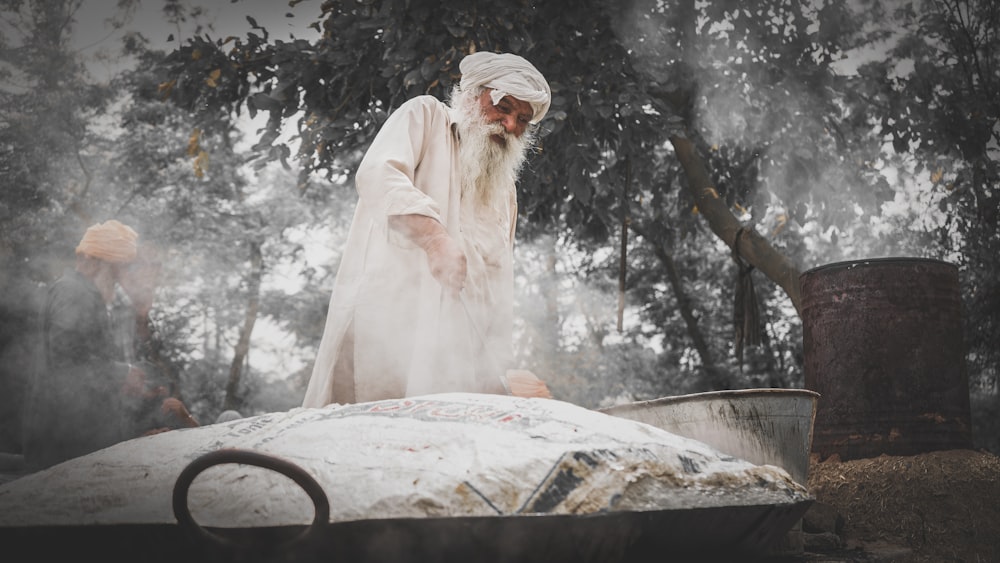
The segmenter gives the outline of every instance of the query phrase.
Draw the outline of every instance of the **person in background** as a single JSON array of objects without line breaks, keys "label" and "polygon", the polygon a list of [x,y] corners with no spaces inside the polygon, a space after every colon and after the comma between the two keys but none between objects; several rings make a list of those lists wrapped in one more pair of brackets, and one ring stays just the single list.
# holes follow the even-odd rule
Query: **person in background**
[{"label": "person in background", "polygon": [[533,65],[518,55],[481,52],[465,56],[460,63],[461,79],[447,104],[431,96],[419,96],[404,103],[389,116],[360,164],[355,177],[359,199],[332,293],[325,327],[303,403],[306,408],[453,391],[507,393],[523,396],[551,397],[546,385],[529,371],[508,369],[512,361],[513,289],[513,246],[517,209],[515,183],[534,139],[533,129],[549,109],[551,93],[548,83]]},{"label": "person in background", "polygon": [[76,247],[75,267],[67,271],[49,287],[40,316],[39,360],[31,383],[24,427],[24,462],[28,471],[37,471],[67,460],[96,451],[133,437],[130,426],[122,423],[126,418],[128,405],[144,399],[155,399],[160,407],[178,410],[174,404],[166,404],[163,389],[147,386],[147,375],[140,366],[127,362],[114,337],[111,308],[117,285],[127,267],[137,258],[138,235],[134,229],[116,220],[109,220],[89,227]]},{"label": "person in background", "polygon": [[117,279],[122,268],[135,259],[138,235],[132,228],[114,219],[88,227],[76,249],[75,268],[66,272],[49,287],[41,315],[41,335],[39,364],[33,377],[26,414],[24,445],[25,464],[31,470],[37,470],[111,445],[122,440],[120,417],[123,399],[144,393],[145,375],[141,369],[122,361],[113,340],[109,310]]}]

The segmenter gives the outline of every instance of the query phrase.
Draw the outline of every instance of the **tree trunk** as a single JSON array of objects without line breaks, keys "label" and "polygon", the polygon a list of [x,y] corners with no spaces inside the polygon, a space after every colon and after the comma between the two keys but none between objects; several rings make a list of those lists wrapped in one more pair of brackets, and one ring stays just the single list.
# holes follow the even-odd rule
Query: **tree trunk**
[{"label": "tree trunk", "polygon": [[263,262],[260,242],[250,242],[250,257],[251,265],[250,276],[248,280],[248,300],[243,324],[230,368],[223,408],[225,410],[239,410],[242,406],[238,396],[238,392],[242,371],[242,367],[249,351],[250,339],[258,313],[261,281],[263,270]]},{"label": "tree trunk", "polygon": [[672,136],[670,140],[688,179],[687,188],[691,193],[699,211],[708,223],[711,230],[743,259],[781,287],[789,297],[797,312],[801,314],[801,299],[799,279],[800,271],[787,257],[777,251],[760,235],[753,229],[740,230],[743,226],[733,214],[714,188],[711,181],[706,167],[693,142],[685,137]]},{"label": "tree trunk", "polygon": [[668,280],[677,300],[678,309],[685,322],[688,334],[702,362],[703,374],[703,379],[697,390],[702,391],[720,390],[729,388],[731,383],[726,373],[719,369],[715,362],[710,348],[700,329],[698,322],[691,305],[691,301],[684,288],[673,257],[664,247],[660,241],[654,239],[649,232],[633,223],[631,229],[648,241],[657,257],[666,269]]},{"label": "tree trunk", "polygon": [[631,218],[629,212],[628,198],[631,185],[631,166],[630,159],[627,155],[625,158],[625,181],[622,196],[622,212],[620,244],[620,254],[618,296],[617,329],[620,334],[623,330],[623,321],[625,305],[626,276],[627,272],[628,231]]}]

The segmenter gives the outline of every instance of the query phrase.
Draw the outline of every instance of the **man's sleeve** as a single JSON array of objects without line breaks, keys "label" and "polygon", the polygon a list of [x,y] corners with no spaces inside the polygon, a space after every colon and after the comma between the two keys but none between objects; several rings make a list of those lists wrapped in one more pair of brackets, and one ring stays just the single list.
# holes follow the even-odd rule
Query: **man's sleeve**
[{"label": "man's sleeve", "polygon": [[439,128],[447,129],[446,113],[441,110],[439,101],[429,96],[422,96],[408,101],[391,114],[380,130],[359,166],[356,176],[356,185],[362,204],[372,209],[374,216],[383,221],[393,215],[420,214],[440,220],[440,209],[435,201],[415,185],[414,177],[431,133]]}]

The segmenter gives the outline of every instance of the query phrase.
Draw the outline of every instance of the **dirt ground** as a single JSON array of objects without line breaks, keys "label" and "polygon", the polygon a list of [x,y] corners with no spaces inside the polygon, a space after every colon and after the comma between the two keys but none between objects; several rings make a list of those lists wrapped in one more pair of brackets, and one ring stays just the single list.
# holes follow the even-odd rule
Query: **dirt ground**
[{"label": "dirt ground", "polygon": [[836,458],[820,461],[814,458],[810,466],[809,487],[817,502],[832,506],[843,519],[837,547],[823,550],[807,547],[807,555],[800,561],[890,561],[926,563],[1000,561],[1000,458],[990,453],[970,450],[950,450],[907,456],[885,456],[843,462]]}]

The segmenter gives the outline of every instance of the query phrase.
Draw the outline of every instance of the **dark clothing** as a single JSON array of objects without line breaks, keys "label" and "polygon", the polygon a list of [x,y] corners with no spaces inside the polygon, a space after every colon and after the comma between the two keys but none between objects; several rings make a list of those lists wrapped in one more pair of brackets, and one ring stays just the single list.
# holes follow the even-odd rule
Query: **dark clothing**
[{"label": "dark clothing", "polygon": [[121,419],[122,387],[129,370],[114,342],[108,309],[98,289],[92,281],[75,271],[66,273],[50,287],[41,316],[41,348],[38,368],[34,375],[25,426],[25,460],[30,469],[37,470],[115,444],[123,439]]},{"label": "dark clothing", "polygon": [[124,359],[131,364],[139,367],[144,372],[147,390],[162,388],[165,394],[145,397],[127,397],[122,400],[122,432],[125,439],[142,436],[149,431],[167,428],[172,429],[187,427],[174,416],[162,412],[160,407],[165,397],[174,393],[176,387],[167,375],[167,367],[161,356],[155,328],[150,318],[138,318],[131,302],[124,292],[118,291],[110,307],[112,330],[116,348],[121,351]]},{"label": "dark clothing", "polygon": [[[123,399],[122,407],[121,428],[123,439],[129,439],[142,436],[151,431],[156,430],[185,428],[190,426],[183,423],[174,415],[162,412],[161,407],[165,399],[165,395],[157,395],[153,397],[127,397]],[[151,368],[147,366],[143,366],[147,370]]]}]

